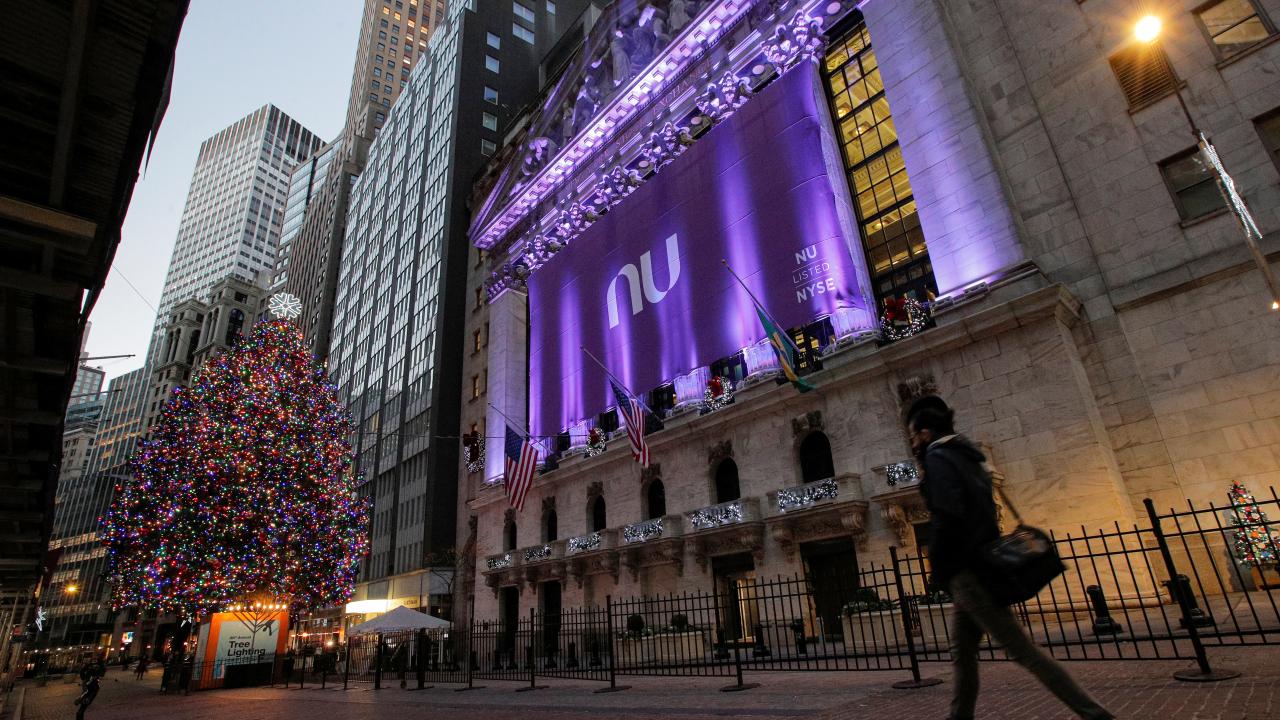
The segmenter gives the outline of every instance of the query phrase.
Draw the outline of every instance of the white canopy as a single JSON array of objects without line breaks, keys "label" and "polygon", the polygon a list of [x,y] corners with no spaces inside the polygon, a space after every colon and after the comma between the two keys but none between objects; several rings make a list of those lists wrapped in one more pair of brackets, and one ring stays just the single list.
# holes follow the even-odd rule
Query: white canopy
[{"label": "white canopy", "polygon": [[404,606],[399,606],[388,612],[366,622],[351,627],[348,631],[349,635],[368,634],[423,629],[445,628],[451,626],[449,622]]}]

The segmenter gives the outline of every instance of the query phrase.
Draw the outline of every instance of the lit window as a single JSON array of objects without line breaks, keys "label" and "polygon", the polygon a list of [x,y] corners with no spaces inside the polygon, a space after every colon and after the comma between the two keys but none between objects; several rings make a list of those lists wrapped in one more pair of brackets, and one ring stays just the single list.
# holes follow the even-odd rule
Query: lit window
[{"label": "lit window", "polygon": [[497,131],[498,127],[498,120],[496,116],[487,112],[482,112],[482,126],[486,129],[492,131]]},{"label": "lit window", "polygon": [[498,59],[492,56],[486,55],[485,58],[485,66],[487,70],[496,73],[500,72],[499,71],[500,64]]},{"label": "lit window", "polygon": [[556,7],[555,3],[550,0],[547,0],[546,5],[546,10],[549,15],[556,15]]},{"label": "lit window", "polygon": [[1220,58],[1226,58],[1236,54],[1271,36],[1274,31],[1270,23],[1253,0],[1220,0],[1204,6],[1193,12]]},{"label": "lit window", "polygon": [[481,151],[484,156],[492,156],[496,151],[496,144],[491,141],[486,139],[481,139]]},{"label": "lit window", "polygon": [[472,399],[478,399],[481,395],[480,377],[477,375],[473,375],[471,379],[472,392],[471,395]]},{"label": "lit window", "polygon": [[513,23],[512,30],[514,36],[528,43],[533,44],[535,40],[535,35],[532,31],[517,23]]},{"label": "lit window", "polygon": [[498,104],[498,95],[497,90],[485,85],[483,92],[484,92],[484,100],[489,103]]},{"label": "lit window", "polygon": [[486,42],[489,47],[496,49],[500,49],[501,41],[500,37],[491,32],[486,32]]},{"label": "lit window", "polygon": [[401,20],[401,13],[397,12],[393,14],[393,16],[394,20],[399,21]]},{"label": "lit window", "polygon": [[390,12],[390,11],[389,7],[385,6],[382,9],[382,13],[387,16]]},{"label": "lit window", "polygon": [[513,5],[513,11],[517,17],[531,24],[536,23],[536,16],[533,10],[517,0],[514,0]]},{"label": "lit window", "polygon": [[1206,166],[1198,148],[1192,148],[1160,163],[1160,170],[1177,207],[1180,216],[1184,221],[1204,216],[1224,207],[1224,202],[1211,171]]},{"label": "lit window", "polygon": [[1164,52],[1158,44],[1134,43],[1111,57],[1109,61],[1132,110],[1141,108],[1174,93],[1178,85],[1178,80]]}]

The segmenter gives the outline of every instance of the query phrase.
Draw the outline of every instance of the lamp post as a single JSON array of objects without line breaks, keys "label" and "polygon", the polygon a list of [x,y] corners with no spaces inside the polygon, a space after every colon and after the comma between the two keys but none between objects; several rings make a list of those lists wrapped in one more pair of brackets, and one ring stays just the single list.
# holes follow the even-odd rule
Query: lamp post
[{"label": "lamp post", "polygon": [[[1243,232],[1250,254],[1268,286],[1271,298],[1271,310],[1280,310],[1280,288],[1258,243],[1262,233],[1252,216],[1243,197],[1236,188],[1233,180],[1226,170],[1216,150],[1205,134],[1198,127],[1176,83],[1174,93],[1198,146],[1202,160],[1213,174],[1220,192],[1228,209],[1236,219]],[[1134,34],[1138,41],[1151,45],[1156,45],[1162,30],[1162,22],[1157,16],[1147,15],[1138,21],[1134,29]]]}]

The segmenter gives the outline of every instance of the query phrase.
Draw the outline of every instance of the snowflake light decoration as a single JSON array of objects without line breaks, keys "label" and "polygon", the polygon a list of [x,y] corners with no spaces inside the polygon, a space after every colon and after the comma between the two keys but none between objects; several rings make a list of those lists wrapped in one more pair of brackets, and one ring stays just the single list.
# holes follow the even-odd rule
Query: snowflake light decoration
[{"label": "snowflake light decoration", "polygon": [[277,318],[288,319],[293,319],[297,317],[301,314],[302,306],[300,300],[294,295],[287,293],[277,293],[270,298],[268,307],[270,314]]}]

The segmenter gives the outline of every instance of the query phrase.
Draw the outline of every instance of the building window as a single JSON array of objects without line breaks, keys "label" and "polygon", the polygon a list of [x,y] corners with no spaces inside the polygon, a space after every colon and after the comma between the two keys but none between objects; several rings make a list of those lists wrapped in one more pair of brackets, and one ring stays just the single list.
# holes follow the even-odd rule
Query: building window
[{"label": "building window", "polygon": [[474,310],[480,310],[483,305],[483,288],[478,287],[474,289],[475,300],[474,301]]},{"label": "building window", "polygon": [[486,130],[497,131],[498,127],[498,120],[496,116],[487,112],[482,112],[482,125]]},{"label": "building window", "polygon": [[535,43],[535,35],[532,31],[517,23],[513,23],[512,30],[513,34],[518,38],[530,44]]},{"label": "building window", "polygon": [[1160,163],[1160,169],[1183,221],[1201,217],[1224,207],[1224,202],[1212,173],[1205,164],[1198,148],[1192,148]]},{"label": "building window", "polygon": [[482,346],[481,331],[477,330],[473,332],[473,352],[479,352]]},{"label": "building window", "polygon": [[543,541],[548,543],[553,542],[558,539],[558,519],[555,509],[548,509],[544,516],[544,534]]},{"label": "building window", "polygon": [[500,49],[501,43],[501,37],[491,32],[486,32],[486,44],[490,47],[496,49]]},{"label": "building window", "polygon": [[530,24],[536,24],[536,16],[533,10],[520,2],[519,0],[513,0],[513,11],[516,16]]},{"label": "building window", "polygon": [[483,90],[484,95],[483,96],[485,101],[494,104],[498,104],[498,94],[497,90],[486,85]]},{"label": "building window", "polygon": [[654,479],[649,485],[646,491],[646,519],[653,519],[662,517],[666,514],[665,493],[665,489],[661,479]]},{"label": "building window", "polygon": [[1274,30],[1269,21],[1257,6],[1255,0],[1215,0],[1195,10],[1194,14],[1218,56],[1225,59],[1249,48],[1272,35]]},{"label": "building window", "polygon": [[606,504],[602,496],[596,496],[592,503],[590,515],[591,521],[589,530],[592,532],[599,532],[607,529],[607,517]]},{"label": "building window", "polygon": [[1277,108],[1254,120],[1255,127],[1273,162],[1280,170],[1280,108]]},{"label": "building window", "polygon": [[741,498],[738,469],[734,460],[727,458],[717,466],[715,474],[715,503],[720,504]]},{"label": "building window", "polygon": [[485,66],[486,70],[496,73],[499,73],[500,63],[498,59],[489,55],[485,55]]},{"label": "building window", "polygon": [[807,436],[801,444],[799,450],[799,458],[801,467],[802,483],[808,483],[833,478],[835,474],[834,467],[829,440],[823,432],[813,432]]},{"label": "building window", "polygon": [[517,527],[515,522],[508,520],[504,526],[504,551],[510,551],[516,549],[517,543]]},{"label": "building window", "polygon": [[490,140],[482,139],[481,142],[481,152],[485,157],[492,156],[496,151],[496,144]]},{"label": "building window", "polygon": [[937,289],[911,186],[906,171],[875,54],[865,25],[860,24],[831,45],[824,64],[824,76],[841,141],[846,169],[852,186],[861,237],[875,293],[880,300],[908,296],[924,301],[936,294]]},{"label": "building window", "polygon": [[1178,80],[1166,55],[1158,44],[1135,43],[1109,58],[1110,65],[1128,101],[1131,110],[1139,109],[1176,92]]},{"label": "building window", "polygon": [[471,379],[471,395],[472,399],[478,399],[481,395],[481,384],[479,375],[473,375]]},{"label": "building window", "polygon": [[546,13],[553,16],[556,15],[556,7],[555,3],[550,0],[547,0],[546,5]]}]

